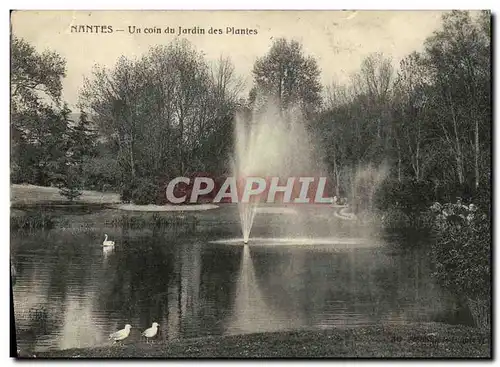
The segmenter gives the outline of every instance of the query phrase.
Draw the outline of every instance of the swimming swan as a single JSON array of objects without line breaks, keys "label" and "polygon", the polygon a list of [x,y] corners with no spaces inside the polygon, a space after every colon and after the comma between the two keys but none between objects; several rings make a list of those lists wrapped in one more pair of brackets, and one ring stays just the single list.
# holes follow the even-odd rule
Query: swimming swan
[{"label": "swimming swan", "polygon": [[105,240],[103,242],[103,246],[114,246],[115,242],[113,241],[108,241],[107,238],[108,240],[108,236],[109,235],[105,234]]}]

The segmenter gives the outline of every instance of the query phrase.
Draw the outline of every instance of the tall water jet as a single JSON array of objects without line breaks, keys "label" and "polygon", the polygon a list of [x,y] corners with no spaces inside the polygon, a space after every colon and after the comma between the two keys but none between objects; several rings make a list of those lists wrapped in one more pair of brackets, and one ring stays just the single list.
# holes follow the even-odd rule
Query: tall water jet
[{"label": "tall water jet", "polygon": [[244,244],[247,244],[249,240],[251,228],[252,228],[253,222],[256,212],[256,204],[252,203],[246,203],[248,204],[241,203],[239,206],[239,212],[242,229],[243,240]]},{"label": "tall water jet", "polygon": [[[233,161],[233,175],[241,180],[251,176],[264,177],[288,177],[309,175],[316,176],[325,172],[317,156],[298,109],[291,109],[284,112],[273,103],[268,102],[259,109],[252,111],[251,116],[237,115],[235,123],[235,141]],[[260,200],[259,196],[253,196],[249,203],[241,203],[241,195],[238,205],[244,244],[248,242]]]}]

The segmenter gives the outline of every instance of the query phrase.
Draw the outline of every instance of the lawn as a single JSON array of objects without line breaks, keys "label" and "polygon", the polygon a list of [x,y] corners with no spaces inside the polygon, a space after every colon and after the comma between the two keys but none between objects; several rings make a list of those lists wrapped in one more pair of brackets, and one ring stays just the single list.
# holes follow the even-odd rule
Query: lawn
[{"label": "lawn", "polygon": [[403,325],[385,325],[345,328],[336,328],[319,331],[296,331],[272,333],[250,334],[233,336],[213,337],[147,344],[143,341],[132,340],[122,345],[46,352],[37,354],[36,358],[491,358],[490,334],[471,327],[450,325],[438,323],[423,323]]},{"label": "lawn", "polygon": [[[217,205],[210,204],[188,205],[145,205],[121,204],[120,195],[116,193],[108,193],[93,191],[83,190],[81,196],[75,200],[75,204],[101,204],[113,209],[124,211],[152,212],[187,211],[203,211],[217,208]],[[65,204],[69,203],[67,199],[59,193],[59,189],[55,187],[47,187],[24,184],[11,184],[11,205],[18,207],[37,205],[50,205]]]},{"label": "lawn", "polygon": [[[59,189],[55,187],[46,187],[24,184],[11,184],[11,205],[23,205],[50,203],[62,203],[67,202],[67,199],[59,194]],[[77,201],[81,203],[102,204],[106,204],[121,203],[119,194],[113,193],[105,193],[101,192],[84,190]]]}]

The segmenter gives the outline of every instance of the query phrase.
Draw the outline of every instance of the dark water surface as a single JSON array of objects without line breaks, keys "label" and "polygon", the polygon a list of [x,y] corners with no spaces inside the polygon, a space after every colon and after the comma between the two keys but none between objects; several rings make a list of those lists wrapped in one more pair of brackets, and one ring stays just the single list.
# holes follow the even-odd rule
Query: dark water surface
[{"label": "dark water surface", "polygon": [[[13,289],[18,348],[36,351],[105,345],[110,333],[131,324],[132,329],[128,342],[140,342],[140,333],[155,321],[160,324],[158,339],[167,340],[205,336],[305,328],[324,328],[373,324],[382,322],[403,323],[418,321],[454,321],[454,301],[438,288],[431,279],[428,260],[422,251],[394,252],[385,245],[365,237],[357,243],[356,236],[344,233],[333,239],[330,244],[310,245],[304,240],[297,246],[292,241],[244,246],[236,240],[240,229],[236,218],[231,222],[213,215],[204,214],[210,221],[202,222],[194,232],[97,228],[81,231],[59,229],[12,235],[11,249],[18,276]],[[261,229],[257,222],[251,235],[265,238],[272,219],[261,217]],[[117,244],[111,252],[103,252],[104,232]],[[220,239],[234,239],[225,242]]]}]

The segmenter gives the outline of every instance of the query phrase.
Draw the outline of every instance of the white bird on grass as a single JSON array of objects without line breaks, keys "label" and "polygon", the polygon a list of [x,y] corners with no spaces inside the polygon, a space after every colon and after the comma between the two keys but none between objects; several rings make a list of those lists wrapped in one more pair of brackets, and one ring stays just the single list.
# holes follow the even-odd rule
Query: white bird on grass
[{"label": "white bird on grass", "polygon": [[109,235],[105,234],[105,240],[103,242],[103,246],[114,246],[115,242],[113,241],[108,241],[108,236]]},{"label": "white bird on grass", "polygon": [[128,337],[130,333],[131,326],[130,324],[126,324],[124,329],[118,331],[109,335],[109,339],[111,339],[114,341],[113,344],[117,342],[118,341],[122,341]]},{"label": "white bird on grass", "polygon": [[157,335],[159,325],[157,322],[153,322],[151,327],[142,332],[142,336],[146,337],[146,341],[148,342],[148,338],[152,338]]}]

